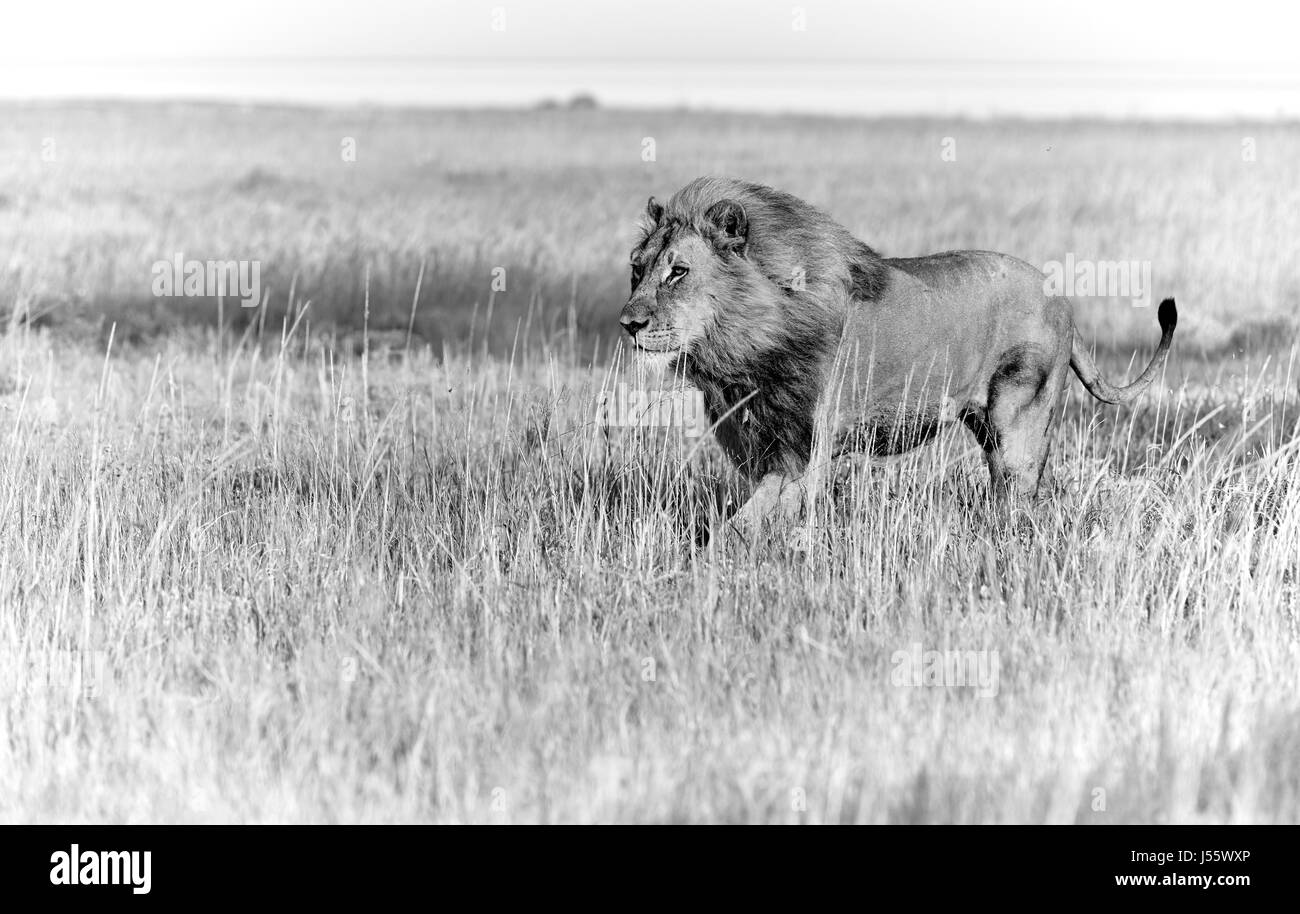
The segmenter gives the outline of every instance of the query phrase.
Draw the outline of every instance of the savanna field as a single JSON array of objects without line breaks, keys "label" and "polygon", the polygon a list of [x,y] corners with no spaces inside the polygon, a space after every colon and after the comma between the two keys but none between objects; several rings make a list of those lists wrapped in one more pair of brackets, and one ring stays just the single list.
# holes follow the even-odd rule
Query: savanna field
[{"label": "savanna field", "polygon": [[[0,127],[0,822],[1300,822],[1300,131],[1296,126],[855,120],[565,108],[497,113],[69,104],[4,106]],[[983,455],[960,427],[904,459],[835,467],[795,551],[780,538],[739,554],[702,543],[702,527],[748,492],[709,436],[600,425],[600,391],[642,384],[616,336],[636,218],[646,203],[707,172],[764,181],[818,204],[888,257],[967,247],[1006,251],[1038,265],[1066,258],[1150,262],[1154,297],[1177,296],[1181,319],[1167,373],[1131,408],[1099,405],[1072,378],[1047,498],[1009,523],[990,510]],[[1158,338],[1154,309],[1100,297],[1076,303],[1077,325],[1114,381],[1144,365]],[[259,262],[262,304],[153,295],[151,265],[175,257]],[[899,675],[900,657],[960,651],[997,671],[990,689]]]}]

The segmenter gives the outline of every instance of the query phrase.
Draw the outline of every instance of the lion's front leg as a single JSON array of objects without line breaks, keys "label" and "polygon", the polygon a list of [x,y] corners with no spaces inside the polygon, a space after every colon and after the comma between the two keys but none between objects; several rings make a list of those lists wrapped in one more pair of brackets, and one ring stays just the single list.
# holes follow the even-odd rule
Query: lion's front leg
[{"label": "lion's front leg", "polygon": [[763,477],[745,504],[727,521],[723,532],[726,539],[740,538],[746,545],[752,545],[761,531],[765,521],[775,518],[791,521],[797,520],[804,507],[806,496],[806,486],[802,476],[793,476],[786,473],[772,472]]}]

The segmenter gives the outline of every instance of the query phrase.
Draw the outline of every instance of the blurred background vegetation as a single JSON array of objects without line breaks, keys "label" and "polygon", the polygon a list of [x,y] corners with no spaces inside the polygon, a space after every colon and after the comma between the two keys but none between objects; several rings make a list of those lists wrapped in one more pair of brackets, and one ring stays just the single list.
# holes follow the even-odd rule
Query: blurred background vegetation
[{"label": "blurred background vegetation", "polygon": [[[1300,294],[1294,239],[1300,234],[1300,127],[1292,125],[1145,125],[1133,123],[845,119],[678,111],[608,111],[587,100],[520,111],[334,110],[168,103],[7,103],[0,118],[0,312],[75,332],[143,341],[182,324],[235,326],[256,317],[274,326],[309,300],[312,328],[348,332],[362,327],[369,276],[369,329],[405,333],[422,264],[424,272],[414,323],[415,339],[436,349],[474,339],[499,353],[562,339],[601,359],[617,337],[615,319],[626,290],[626,254],[647,195],[666,196],[699,173],[721,173],[769,183],[813,201],[887,256],[982,247],[1014,254],[1038,265],[1065,258],[1151,261],[1155,300],[1176,294],[1181,309],[1180,343],[1211,354],[1287,346],[1294,337]],[[189,260],[260,260],[266,315],[209,299],[154,297],[151,265],[181,252]],[[1076,302],[1079,326],[1100,349],[1122,356],[1154,343],[1154,315],[1116,298]],[[494,269],[504,268],[505,290],[492,291]]]}]

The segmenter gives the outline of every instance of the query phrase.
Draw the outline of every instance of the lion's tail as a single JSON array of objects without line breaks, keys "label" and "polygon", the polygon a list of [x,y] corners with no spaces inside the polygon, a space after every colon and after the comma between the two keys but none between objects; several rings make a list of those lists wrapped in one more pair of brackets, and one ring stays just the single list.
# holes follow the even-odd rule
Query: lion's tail
[{"label": "lion's tail", "polygon": [[1177,321],[1177,309],[1173,298],[1168,298],[1161,303],[1158,310],[1158,319],[1162,332],[1161,339],[1151,360],[1140,376],[1127,386],[1117,388],[1104,378],[1088,351],[1083,346],[1076,331],[1072,340],[1070,365],[1084,386],[1093,397],[1108,404],[1121,404],[1130,402],[1146,390],[1164,365],[1170,348]]}]

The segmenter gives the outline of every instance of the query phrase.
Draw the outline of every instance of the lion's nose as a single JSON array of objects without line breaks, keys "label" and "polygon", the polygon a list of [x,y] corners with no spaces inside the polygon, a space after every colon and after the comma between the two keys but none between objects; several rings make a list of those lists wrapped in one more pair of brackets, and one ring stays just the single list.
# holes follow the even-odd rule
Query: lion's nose
[{"label": "lion's nose", "polygon": [[621,324],[631,337],[634,339],[638,332],[648,326],[650,320],[627,315],[620,318]]}]

